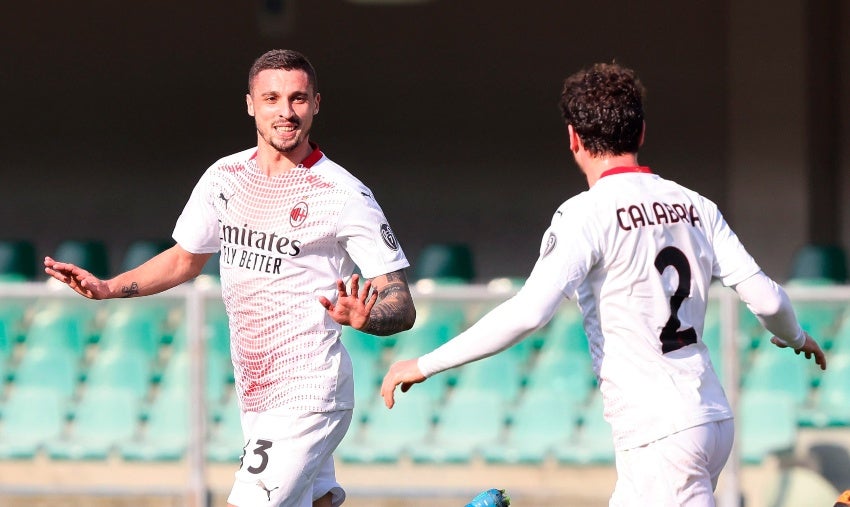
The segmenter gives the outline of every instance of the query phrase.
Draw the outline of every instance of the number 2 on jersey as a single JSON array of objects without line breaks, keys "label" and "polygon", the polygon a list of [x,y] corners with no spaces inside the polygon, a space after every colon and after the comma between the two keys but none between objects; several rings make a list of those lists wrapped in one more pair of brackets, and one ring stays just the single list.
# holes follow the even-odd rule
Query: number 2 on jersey
[{"label": "number 2 on jersey", "polygon": [[660,338],[662,345],[662,353],[672,352],[690,344],[696,343],[697,339],[695,330],[691,327],[680,331],[681,322],[678,317],[678,312],[684,299],[690,295],[691,269],[687,258],[682,251],[672,246],[668,246],[661,250],[655,260],[655,267],[661,275],[667,267],[672,266],[678,274],[678,287],[670,299],[671,314],[660,334]]}]

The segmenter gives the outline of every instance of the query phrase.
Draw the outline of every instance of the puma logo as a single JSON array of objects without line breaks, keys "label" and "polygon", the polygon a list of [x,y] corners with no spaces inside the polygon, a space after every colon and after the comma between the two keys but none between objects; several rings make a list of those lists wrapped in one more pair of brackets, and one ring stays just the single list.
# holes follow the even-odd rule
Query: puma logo
[{"label": "puma logo", "polygon": [[275,490],[280,488],[276,487],[270,489],[266,487],[262,480],[258,480],[256,484],[266,492],[268,500],[269,502],[271,499],[271,492]]},{"label": "puma logo", "polygon": [[218,198],[224,201],[225,209],[227,209],[229,201],[229,198],[224,195],[221,191],[218,197]]}]

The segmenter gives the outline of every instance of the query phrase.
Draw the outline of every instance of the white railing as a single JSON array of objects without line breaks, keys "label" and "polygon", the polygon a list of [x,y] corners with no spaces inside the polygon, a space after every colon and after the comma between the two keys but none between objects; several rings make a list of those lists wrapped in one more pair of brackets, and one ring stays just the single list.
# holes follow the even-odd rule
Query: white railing
[{"label": "white railing", "polygon": [[[190,472],[185,493],[186,505],[190,507],[208,507],[209,492],[205,455],[206,414],[204,357],[205,349],[203,326],[205,319],[205,301],[220,298],[220,287],[216,284],[196,281],[150,297],[171,299],[184,306],[191,359],[190,376],[191,423],[187,459]],[[710,297],[719,304],[721,323],[721,349],[726,393],[733,407],[737,412],[739,396],[738,348],[735,342],[738,334],[738,311],[741,303],[732,289],[712,289]],[[504,284],[435,286],[421,283],[411,287],[416,302],[439,300],[491,304],[507,299],[516,291],[514,286]],[[0,284],[0,306],[5,299],[80,298],[77,294],[61,284],[50,282],[42,283],[22,283]],[[721,479],[722,489],[718,492],[720,507],[737,507],[740,503],[740,456],[737,443]],[[786,289],[793,302],[812,301],[846,301],[850,308],[850,286],[790,287]]]}]

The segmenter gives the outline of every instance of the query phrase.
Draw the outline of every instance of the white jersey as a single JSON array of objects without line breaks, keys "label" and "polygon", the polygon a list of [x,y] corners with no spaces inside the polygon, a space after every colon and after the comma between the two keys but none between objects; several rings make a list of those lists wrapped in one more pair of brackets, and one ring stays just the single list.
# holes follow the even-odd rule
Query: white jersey
[{"label": "white jersey", "polygon": [[731,410],[702,338],[709,286],[714,277],[730,287],[760,272],[760,268],[746,251],[713,202],[688,189],[653,174],[644,168],[617,168],[604,174],[591,189],[570,199],[559,207],[543,239],[540,257],[529,280],[553,282],[566,297],[577,300],[584,319],[594,370],[600,381],[606,419],[611,423],[616,449],[634,448],[691,426],[733,417]]},{"label": "white jersey", "polygon": [[261,411],[281,407],[292,410],[322,412],[354,407],[352,363],[339,338],[341,326],[332,320],[318,300],[322,295],[334,302],[337,296],[336,280],[349,278],[356,266],[367,279],[410,266],[371,191],[342,167],[328,159],[317,147],[303,163],[283,175],[267,176],[257,167],[256,147],[224,158],[210,167],[199,180],[174,229],[173,237],[181,247],[192,253],[220,253],[222,294],[230,321],[231,353],[241,411]]}]

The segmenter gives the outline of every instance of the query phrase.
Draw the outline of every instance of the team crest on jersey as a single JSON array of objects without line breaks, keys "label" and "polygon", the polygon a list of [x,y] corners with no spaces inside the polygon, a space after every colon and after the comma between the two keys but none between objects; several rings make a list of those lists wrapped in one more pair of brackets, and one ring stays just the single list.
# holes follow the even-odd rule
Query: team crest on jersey
[{"label": "team crest on jersey", "polygon": [[303,224],[307,217],[308,213],[308,207],[306,203],[302,201],[295,205],[290,212],[290,222],[293,227],[297,227]]},{"label": "team crest on jersey", "polygon": [[390,227],[387,223],[381,224],[380,230],[383,240],[387,247],[396,252],[399,248],[399,244]]},{"label": "team crest on jersey", "polygon": [[544,257],[551,253],[554,249],[556,245],[556,237],[554,233],[550,232],[546,240],[546,244],[542,256]]}]

